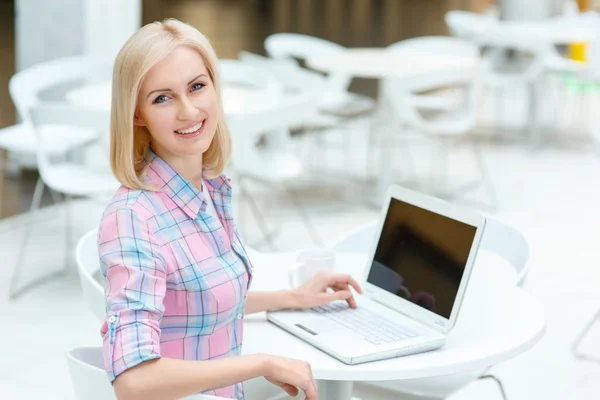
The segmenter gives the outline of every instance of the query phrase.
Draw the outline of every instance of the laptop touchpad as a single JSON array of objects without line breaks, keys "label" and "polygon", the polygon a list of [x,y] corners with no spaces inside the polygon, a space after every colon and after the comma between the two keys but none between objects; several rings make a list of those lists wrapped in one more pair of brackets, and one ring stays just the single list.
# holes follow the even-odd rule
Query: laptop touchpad
[{"label": "laptop touchpad", "polygon": [[305,331],[314,335],[322,334],[338,330],[340,330],[342,327],[338,324],[325,318],[314,318],[294,325]]}]

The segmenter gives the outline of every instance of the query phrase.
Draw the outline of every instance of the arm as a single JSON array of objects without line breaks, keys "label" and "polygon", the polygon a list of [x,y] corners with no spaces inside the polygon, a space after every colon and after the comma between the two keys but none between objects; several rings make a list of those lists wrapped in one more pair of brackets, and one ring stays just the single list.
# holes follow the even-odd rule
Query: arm
[{"label": "arm", "polygon": [[354,288],[358,293],[362,293],[361,287],[350,275],[322,272],[317,274],[306,283],[292,290],[285,290],[270,292],[249,292],[246,300],[245,313],[250,314],[269,310],[272,311],[283,309],[298,308],[309,308],[325,304],[338,300],[346,300],[351,308],[356,308],[356,303],[351,292],[350,287]]},{"label": "arm", "polygon": [[254,292],[250,291],[247,296],[245,310],[245,314],[249,314],[267,311],[271,311],[290,308],[296,308],[300,306],[292,290],[281,290],[272,292],[262,291]]},{"label": "arm", "polygon": [[168,400],[181,398],[206,391],[228,386],[257,377],[268,375],[270,362],[268,356],[262,355],[248,355],[250,356],[231,357],[218,360],[202,361],[192,361],[163,358],[143,362],[119,375],[114,382],[114,389],[118,400]]}]

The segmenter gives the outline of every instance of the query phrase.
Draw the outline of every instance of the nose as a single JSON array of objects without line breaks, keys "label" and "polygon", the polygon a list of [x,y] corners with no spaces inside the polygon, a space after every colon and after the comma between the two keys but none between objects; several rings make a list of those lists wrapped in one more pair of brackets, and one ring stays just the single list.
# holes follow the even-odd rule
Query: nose
[{"label": "nose", "polygon": [[181,96],[179,103],[179,108],[177,118],[183,121],[193,120],[197,119],[199,113],[199,109],[193,104],[187,96]]}]

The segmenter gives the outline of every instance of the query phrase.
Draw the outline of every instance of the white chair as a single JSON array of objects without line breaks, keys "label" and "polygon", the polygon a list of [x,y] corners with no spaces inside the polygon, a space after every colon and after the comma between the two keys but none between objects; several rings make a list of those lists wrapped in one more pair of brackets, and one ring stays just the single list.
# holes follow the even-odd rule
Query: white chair
[{"label": "white chair", "polygon": [[[314,107],[314,95],[309,93],[292,96],[283,96],[283,90],[273,78],[260,69],[236,60],[220,60],[222,81],[225,85],[238,85],[248,88],[264,91],[274,99],[272,107],[267,107],[264,111],[250,112],[228,117],[228,122],[235,145],[233,149],[231,164],[237,176],[240,189],[244,199],[248,201],[260,229],[271,248],[275,249],[272,232],[270,232],[266,222],[245,182],[249,180],[266,184],[270,188],[281,188],[295,207],[302,219],[307,230],[316,244],[320,245],[321,241],[303,206],[289,190],[290,184],[302,174],[304,167],[302,161],[290,151],[290,136],[289,128],[296,125],[312,114]],[[260,147],[256,145],[264,134],[268,134],[267,145]]]},{"label": "white chair", "polygon": [[[11,280],[10,291],[10,297],[14,299],[36,286],[52,278],[59,277],[67,271],[71,243],[70,226],[70,202],[73,197],[104,198],[113,194],[119,188],[119,184],[109,169],[96,169],[64,159],[54,163],[49,154],[46,144],[50,139],[42,134],[43,127],[49,125],[67,125],[74,129],[90,130],[97,137],[99,132],[106,134],[108,125],[108,115],[103,112],[84,109],[78,109],[65,103],[38,103],[29,110],[29,115],[37,137],[37,159],[40,176],[35,189],[30,209],[33,221],[35,221],[35,214],[40,205],[40,200],[45,186],[55,193],[62,193],[65,197],[65,264],[61,271],[37,278],[19,288],[19,279],[23,269],[23,260],[27,251],[27,244],[30,239],[33,223],[27,224]],[[13,85],[18,87],[18,82]]]},{"label": "white chair", "polygon": [[445,15],[445,21],[452,35],[472,42],[481,45],[483,45],[478,41],[490,31],[498,25],[498,19],[492,16],[477,13],[469,11],[457,10],[450,10]]},{"label": "white chair", "polygon": [[[320,100],[321,111],[343,117],[352,117],[369,113],[375,109],[375,102],[368,97],[351,93],[347,91],[353,77],[343,74],[332,74],[327,77],[326,85],[322,90],[322,96]],[[326,40],[306,35],[291,33],[277,33],[269,36],[265,41],[265,48],[269,56],[278,59],[297,59],[304,60],[309,57],[317,55],[325,55],[344,51],[346,47]]]},{"label": "white chair", "polygon": [[[391,110],[391,118],[395,119],[394,126],[399,127],[401,135],[408,137],[407,133],[415,133],[421,138],[434,139],[440,146],[441,152],[434,159],[438,163],[441,181],[436,182],[432,173],[429,191],[438,196],[448,198],[462,198],[467,192],[483,185],[489,198],[489,204],[480,204],[493,210],[497,206],[496,193],[485,167],[479,147],[471,141],[481,180],[468,182],[459,188],[450,190],[448,186],[448,150],[451,140],[464,139],[475,128],[476,123],[483,67],[478,61],[479,59],[477,47],[473,44],[457,38],[441,37],[422,37],[400,42],[389,47],[398,55],[414,56],[414,51],[435,51],[440,54],[457,55],[472,55],[473,65],[447,71],[443,73],[438,72],[424,73],[409,80],[403,79],[389,79],[384,82],[384,92],[386,104]],[[439,108],[432,117],[422,113],[422,105],[428,100],[423,92],[446,88],[453,88],[461,93],[461,101],[455,102],[455,106],[449,109]],[[381,151],[390,152],[387,147]]]},{"label": "white chair", "polygon": [[[522,288],[528,272],[529,247],[526,238],[515,228],[493,217],[486,216],[486,223],[479,249],[491,252],[505,259],[513,268],[515,272],[514,284]],[[364,399],[391,400],[397,399],[400,394],[404,395],[409,394],[420,395],[430,399],[437,399],[435,393],[438,386],[451,387],[459,389],[474,379],[492,379],[498,384],[503,399],[507,398],[505,390],[500,380],[496,377],[488,373],[489,368],[484,368],[479,371],[454,377],[450,376],[437,378],[426,378],[430,385],[424,384],[415,385],[421,388],[430,386],[432,393],[411,393],[404,382],[392,382],[380,383],[376,382],[360,383],[355,383],[354,388],[356,393]],[[371,221],[358,227],[335,242],[330,248],[337,252],[368,252],[373,242],[377,239],[377,231],[378,221]],[[369,397],[376,393],[376,397]]]},{"label": "white chair", "polygon": [[[458,40],[454,38],[445,36],[425,36],[399,41],[387,47],[388,50],[396,52],[411,52],[409,51],[422,52],[457,57],[461,57],[468,60],[472,60],[474,65],[480,61],[480,53],[478,48],[463,40]],[[424,82],[420,89],[428,94],[419,95],[415,93],[412,97],[411,103],[421,110],[444,111],[450,111],[456,109],[461,100],[462,91],[451,87],[444,87],[440,94],[434,91],[440,87],[434,82],[429,86]],[[394,80],[380,80],[380,96],[384,101],[390,90],[394,90],[394,85],[388,83]]]},{"label": "white chair", "polygon": [[[320,112],[317,118],[314,118],[303,126],[310,132],[321,131],[341,130],[346,164],[351,163],[350,152],[350,140],[349,135],[355,127],[358,120],[366,120],[369,131],[374,128],[370,125],[375,122],[372,115],[377,105],[374,100],[367,96],[349,92],[348,89],[353,76],[338,73],[328,74],[319,87],[320,95],[316,103]],[[268,55],[274,59],[297,60],[303,61],[310,57],[339,53],[347,50],[344,46],[319,38],[307,35],[292,33],[277,33],[269,36],[265,41],[265,48]],[[316,135],[314,143],[314,151],[324,147],[323,135]],[[324,153],[320,152],[320,165],[324,164]]]},{"label": "white chair", "polygon": [[[112,70],[111,65],[83,56],[72,56],[53,60],[35,65],[17,73],[12,77],[9,87],[10,94],[17,111],[20,122],[15,125],[0,129],[0,148],[7,152],[32,157],[36,155],[37,139],[29,114],[28,109],[40,101],[40,93],[48,89],[53,89],[58,93],[61,85],[107,78]],[[97,139],[97,133],[91,130],[78,128],[64,125],[48,125],[43,127],[41,134],[48,139],[46,150],[51,158],[63,158],[69,153]],[[0,192],[2,192],[3,179],[0,179]],[[0,213],[2,205],[0,195]],[[2,175],[6,174],[3,168]]]},{"label": "white chair", "polygon": [[[103,352],[101,347],[78,347],[72,349],[65,354],[74,392],[77,400],[115,400],[117,399],[104,368]],[[184,400],[225,400],[221,397],[205,395],[195,395],[184,398]]]},{"label": "white chair", "polygon": [[330,245],[331,249],[336,252],[368,252],[372,244],[377,238],[377,227],[378,221],[374,219],[373,221],[363,224],[354,229]]},{"label": "white chair", "polygon": [[84,296],[93,314],[101,321],[106,318],[106,303],[104,287],[98,279],[103,278],[100,272],[99,256],[98,252],[97,239],[98,232],[97,229],[93,229],[81,237],[77,244],[75,256],[80,283]]}]

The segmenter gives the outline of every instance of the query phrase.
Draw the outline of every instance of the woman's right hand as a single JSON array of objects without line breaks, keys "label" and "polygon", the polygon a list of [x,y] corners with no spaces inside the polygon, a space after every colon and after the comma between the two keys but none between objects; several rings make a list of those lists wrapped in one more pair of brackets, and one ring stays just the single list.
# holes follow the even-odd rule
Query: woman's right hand
[{"label": "woman's right hand", "polygon": [[264,376],[268,381],[275,385],[280,387],[292,397],[296,397],[301,389],[304,392],[306,400],[318,400],[317,386],[312,374],[311,366],[308,362],[299,360],[271,355],[267,355],[267,365],[266,372]]}]

